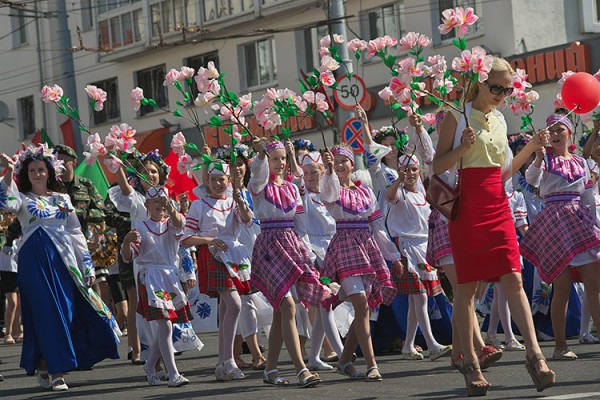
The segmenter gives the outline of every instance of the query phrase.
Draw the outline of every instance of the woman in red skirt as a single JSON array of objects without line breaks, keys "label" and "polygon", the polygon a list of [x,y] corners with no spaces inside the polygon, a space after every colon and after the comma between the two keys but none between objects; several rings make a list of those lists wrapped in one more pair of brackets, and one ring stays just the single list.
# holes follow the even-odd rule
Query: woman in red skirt
[{"label": "woman in red skirt", "polygon": [[514,72],[506,60],[495,58],[487,80],[473,83],[465,97],[465,113],[470,126],[465,123],[465,117],[456,112],[448,113],[440,125],[440,137],[433,164],[434,173],[441,175],[450,170],[449,178],[455,178],[455,167],[460,164],[460,207],[457,219],[449,222],[449,234],[458,282],[454,303],[458,333],[464,346],[464,362],[460,370],[464,376],[469,395],[485,395],[490,385],[483,376],[470,337],[475,322],[473,302],[477,281],[500,281],[506,293],[513,317],[525,340],[527,351],[527,368],[539,392],[554,383],[555,373],[548,368],[536,338],[531,313],[522,284],[518,244],[503,183],[512,176],[532,153],[542,146],[542,136],[547,137],[547,131],[539,132],[513,160],[507,145],[507,128],[503,116],[496,108],[505,96],[512,94],[512,77]]}]

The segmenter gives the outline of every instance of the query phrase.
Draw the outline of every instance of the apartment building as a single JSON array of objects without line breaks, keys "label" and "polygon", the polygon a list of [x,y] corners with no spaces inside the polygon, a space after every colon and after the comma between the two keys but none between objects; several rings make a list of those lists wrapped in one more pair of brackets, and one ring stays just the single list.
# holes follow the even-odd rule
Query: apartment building
[{"label": "apartment building", "polygon": [[[196,69],[212,60],[225,77],[229,90],[242,94],[251,92],[256,100],[269,87],[299,89],[299,79],[318,64],[319,39],[329,31],[326,9],[333,0],[86,0],[67,2],[63,0],[33,1],[0,1],[0,148],[7,152],[16,151],[22,142],[28,142],[38,129],[45,128],[54,143],[69,141],[70,124],[49,105],[43,103],[37,95],[43,85],[56,83],[70,90],[64,94],[78,107],[82,121],[93,131],[105,135],[112,124],[126,122],[136,128],[145,147],[167,149],[172,133],[182,130],[189,140],[201,144],[200,133],[191,123],[168,112],[147,107],[134,111],[129,98],[131,89],[139,86],[165,110],[173,109],[182,98],[175,88],[162,86],[165,75],[170,69],[186,65]],[[467,35],[468,46],[482,45],[489,52],[509,59],[515,65],[526,69],[541,98],[535,107],[534,124],[542,128],[545,117],[551,110],[560,74],[568,69],[595,73],[600,67],[600,21],[597,0],[348,0],[344,3],[347,40],[357,37],[367,40],[386,34],[397,38],[412,30],[431,36],[434,45],[424,55],[443,54],[449,60],[459,54],[450,37],[441,37],[437,29],[442,11],[453,6],[473,7],[480,18]],[[381,61],[363,59],[358,67],[354,59],[355,73],[363,78],[368,92],[364,99],[374,128],[389,124],[390,110],[376,95],[389,82],[390,73]],[[109,94],[102,112],[91,111],[83,88],[90,83],[102,88]],[[321,132],[312,121],[301,120],[296,125],[292,136],[312,139],[318,146],[323,144]],[[333,121],[333,126],[325,125],[324,133],[328,146],[340,140],[343,121]],[[214,129],[204,129],[210,145],[222,144],[225,136]],[[521,121],[506,111],[510,131],[517,132]],[[210,119],[210,109],[199,113],[203,121]],[[259,135],[262,131],[251,122]]]}]

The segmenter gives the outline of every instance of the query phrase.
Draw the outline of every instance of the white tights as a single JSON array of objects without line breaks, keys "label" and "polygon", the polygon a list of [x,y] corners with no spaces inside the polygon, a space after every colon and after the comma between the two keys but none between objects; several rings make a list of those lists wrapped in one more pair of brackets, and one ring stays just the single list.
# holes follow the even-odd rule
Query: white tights
[{"label": "white tights", "polygon": [[437,350],[444,346],[437,342],[432,333],[427,308],[427,296],[424,292],[417,294],[412,294],[408,295],[409,302],[407,324],[406,338],[403,348],[403,352],[408,353],[415,351],[414,345],[417,329],[420,326],[423,335],[429,350]]},{"label": "white tights", "polygon": [[496,336],[499,320],[501,321],[505,336],[505,342],[510,343],[515,337],[512,329],[511,320],[511,315],[508,303],[504,290],[500,284],[494,284],[494,297],[490,311],[490,315],[488,331],[488,336],[492,337]]},{"label": "white tights", "polygon": [[334,313],[332,309],[326,309],[320,306],[317,310],[317,318],[316,316],[312,332],[311,345],[311,350],[309,362],[310,365],[316,365],[320,361],[319,354],[326,334],[337,355],[340,357],[343,351],[343,346],[336,324],[335,325]]},{"label": "white tights", "polygon": [[173,346],[172,338],[173,328],[171,321],[166,319],[156,319],[157,333],[154,337],[154,341],[150,347],[150,351],[147,359],[146,366],[147,371],[151,374],[156,374],[155,368],[156,364],[161,357],[168,372],[169,378],[170,380],[174,380],[179,374],[175,361],[174,354],[175,350]]},{"label": "white tights", "polygon": [[236,333],[238,320],[241,310],[241,299],[239,293],[235,290],[229,291],[220,291],[219,319],[220,323],[219,328],[219,341],[218,364],[223,363],[227,371],[230,372],[237,367],[234,360],[233,350],[233,346]]}]

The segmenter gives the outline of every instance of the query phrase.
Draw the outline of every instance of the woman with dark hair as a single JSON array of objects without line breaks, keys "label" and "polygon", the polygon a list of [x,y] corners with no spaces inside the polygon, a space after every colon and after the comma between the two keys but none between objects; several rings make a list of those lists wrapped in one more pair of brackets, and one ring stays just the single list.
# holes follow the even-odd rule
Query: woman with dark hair
[{"label": "woman with dark hair", "polygon": [[[0,210],[15,212],[22,226],[23,236],[19,245],[17,282],[20,290],[22,303],[22,318],[25,335],[20,365],[29,376],[38,371],[38,382],[43,388],[61,391],[69,389],[62,375],[77,368],[88,369],[105,358],[119,359],[117,348],[119,329],[109,310],[95,292],[90,288],[94,281],[94,269],[84,236],[68,195],[55,192],[59,187],[57,178],[63,165],[46,145],[29,147],[16,156],[16,162],[5,154],[0,154],[0,161],[7,169],[0,186]],[[15,171],[17,176],[17,185],[13,180]]]}]

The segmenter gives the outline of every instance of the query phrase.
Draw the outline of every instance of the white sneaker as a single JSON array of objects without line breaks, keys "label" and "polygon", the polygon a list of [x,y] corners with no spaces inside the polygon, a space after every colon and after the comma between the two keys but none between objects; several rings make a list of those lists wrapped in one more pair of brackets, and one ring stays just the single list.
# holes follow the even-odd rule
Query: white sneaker
[{"label": "white sneaker", "polygon": [[150,374],[146,369],[146,365],[144,365],[143,368],[147,376],[147,381],[150,386],[158,386],[162,385],[162,383],[160,379],[155,372],[155,374]]},{"label": "white sneaker", "polygon": [[581,344],[596,344],[600,343],[600,339],[589,332],[587,332],[582,336],[580,337],[579,342]]},{"label": "white sneaker", "polygon": [[[39,386],[43,388],[44,389],[50,389],[51,385],[50,384],[50,380],[47,369],[46,371],[44,371],[38,370],[37,379]],[[42,375],[46,375],[46,378],[42,377]]]},{"label": "white sneaker", "polygon": [[169,380],[168,385],[168,387],[177,387],[185,385],[189,383],[189,380],[182,375],[178,375],[175,379],[171,380]]},{"label": "white sneaker", "polygon": [[310,361],[309,362],[307,366],[311,371],[325,371],[332,370],[335,368],[329,364],[326,363],[319,359],[314,360]]}]

